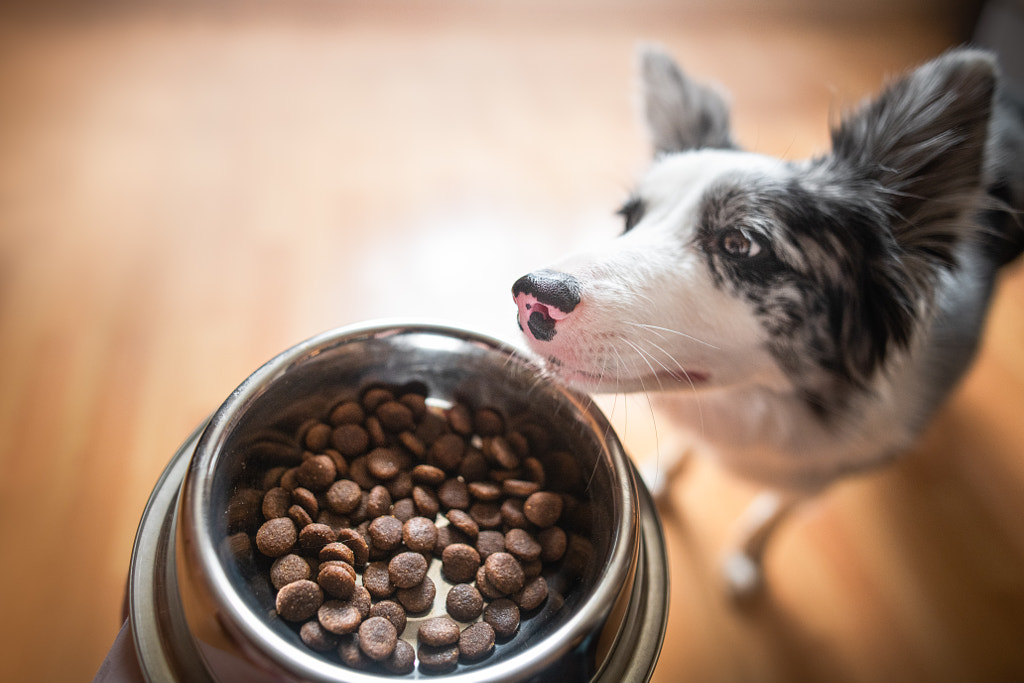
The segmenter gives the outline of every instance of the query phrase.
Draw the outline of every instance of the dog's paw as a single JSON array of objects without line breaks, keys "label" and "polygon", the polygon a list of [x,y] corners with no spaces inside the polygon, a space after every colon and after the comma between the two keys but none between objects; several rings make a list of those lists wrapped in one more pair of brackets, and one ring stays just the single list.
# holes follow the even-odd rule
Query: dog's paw
[{"label": "dog's paw", "polygon": [[759,561],[747,554],[739,551],[735,551],[726,555],[721,566],[722,577],[728,596],[733,602],[741,604],[749,601],[761,593],[764,584],[763,569]]}]

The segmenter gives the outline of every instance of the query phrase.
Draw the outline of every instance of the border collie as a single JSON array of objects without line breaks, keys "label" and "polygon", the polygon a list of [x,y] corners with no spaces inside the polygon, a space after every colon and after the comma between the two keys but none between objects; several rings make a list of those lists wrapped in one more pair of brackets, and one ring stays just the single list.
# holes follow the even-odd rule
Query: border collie
[{"label": "border collie", "polygon": [[1024,201],[1024,105],[1001,83],[993,55],[969,48],[951,50],[892,83],[877,96],[842,118],[831,134],[831,152],[808,160],[780,160],[738,149],[731,133],[727,104],[714,89],[689,79],[665,52],[647,46],[640,54],[644,111],[657,154],[621,211],[625,231],[613,240],[521,277],[512,287],[521,331],[552,377],[589,393],[649,392],[691,438],[688,447],[660,455],[661,480],[671,468],[664,463],[691,451],[711,456],[731,470],[766,487],[739,521],[736,546],[725,554],[724,577],[735,596],[751,595],[761,584],[761,560],[768,534],[795,502],[815,494],[840,477],[878,466],[906,451],[972,361],[998,271],[1024,249],[1019,212]]}]

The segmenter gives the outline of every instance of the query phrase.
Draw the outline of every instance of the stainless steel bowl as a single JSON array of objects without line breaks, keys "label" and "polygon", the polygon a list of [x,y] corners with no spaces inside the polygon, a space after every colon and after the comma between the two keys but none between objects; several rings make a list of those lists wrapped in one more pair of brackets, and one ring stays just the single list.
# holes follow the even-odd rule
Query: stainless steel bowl
[{"label": "stainless steel bowl", "polygon": [[[149,680],[281,680],[368,683],[395,676],[357,671],[337,664],[308,649],[286,623],[272,617],[274,596],[243,570],[229,547],[227,517],[230,501],[251,462],[248,445],[260,435],[312,413],[322,413],[342,395],[354,397],[361,387],[374,383],[426,385],[432,400],[499,407],[508,414],[531,413],[557,431],[587,474],[586,494],[591,502],[590,538],[594,559],[580,577],[564,583],[564,604],[554,600],[522,623],[519,633],[482,662],[462,665],[444,677],[416,672],[405,677],[480,682],[558,680],[601,681],[648,680],[657,659],[667,619],[667,570],[661,529],[650,501],[611,427],[590,399],[543,379],[530,360],[505,343],[462,329],[433,323],[379,323],[330,331],[287,350],[257,370],[231,394],[206,425],[182,447],[151,499],[137,538],[130,581],[129,611],[141,666]],[[172,488],[180,480],[180,499]]]}]

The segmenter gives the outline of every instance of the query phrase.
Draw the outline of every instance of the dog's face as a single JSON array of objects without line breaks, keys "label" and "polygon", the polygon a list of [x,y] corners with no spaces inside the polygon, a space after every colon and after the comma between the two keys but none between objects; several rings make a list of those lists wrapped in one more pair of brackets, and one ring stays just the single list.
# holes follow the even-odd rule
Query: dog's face
[{"label": "dog's face", "polygon": [[658,155],[621,211],[625,231],[618,238],[519,279],[513,287],[521,330],[554,376],[592,393],[731,386],[752,382],[782,391],[799,390],[814,407],[868,382],[890,353],[906,348],[930,308],[930,290],[939,272],[950,265],[953,246],[962,236],[964,199],[978,194],[988,113],[994,85],[991,62],[976,54],[927,65],[842,124],[833,134],[834,153],[804,162],[786,162],[735,149],[730,138],[727,109],[718,94],[687,79],[666,55],[650,51],[642,57],[648,119]]}]

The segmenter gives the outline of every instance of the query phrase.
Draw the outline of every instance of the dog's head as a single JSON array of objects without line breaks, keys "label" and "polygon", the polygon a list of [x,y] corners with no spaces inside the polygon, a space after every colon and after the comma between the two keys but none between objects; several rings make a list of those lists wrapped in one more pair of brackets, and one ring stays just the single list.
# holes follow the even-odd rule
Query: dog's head
[{"label": "dog's head", "polygon": [[831,153],[803,162],[782,161],[736,149],[730,132],[728,107],[716,92],[687,78],[666,54],[649,48],[640,54],[646,116],[657,154],[622,210],[624,233],[607,243],[519,279],[513,287],[520,325],[532,349],[546,360],[552,375],[590,392],[617,392],[729,385],[751,381],[801,391],[814,404],[820,393],[865,386],[890,355],[907,347],[930,311],[936,277],[954,265],[954,247],[966,234],[981,191],[984,151],[995,82],[993,59],[982,52],[955,50],[919,68],[847,117],[833,130]]}]

